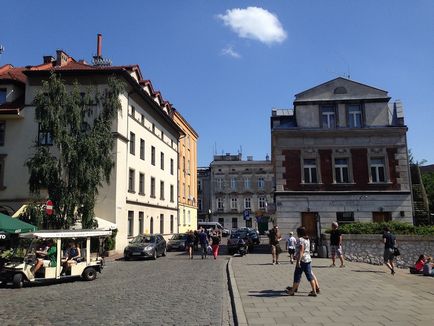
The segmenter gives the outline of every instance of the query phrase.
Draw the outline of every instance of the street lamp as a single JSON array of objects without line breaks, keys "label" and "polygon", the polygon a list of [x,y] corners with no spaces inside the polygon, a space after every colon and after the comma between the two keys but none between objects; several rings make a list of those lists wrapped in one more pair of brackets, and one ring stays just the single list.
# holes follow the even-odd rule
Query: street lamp
[{"label": "street lamp", "polygon": [[208,221],[212,221],[212,213],[211,209],[208,209]]}]

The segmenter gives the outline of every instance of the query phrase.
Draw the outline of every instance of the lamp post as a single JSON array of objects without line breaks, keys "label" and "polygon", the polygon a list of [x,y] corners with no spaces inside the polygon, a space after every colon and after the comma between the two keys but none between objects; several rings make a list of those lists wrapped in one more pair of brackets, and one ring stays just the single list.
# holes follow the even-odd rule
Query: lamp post
[{"label": "lamp post", "polygon": [[212,213],[211,209],[208,209],[208,221],[211,222],[212,220]]}]

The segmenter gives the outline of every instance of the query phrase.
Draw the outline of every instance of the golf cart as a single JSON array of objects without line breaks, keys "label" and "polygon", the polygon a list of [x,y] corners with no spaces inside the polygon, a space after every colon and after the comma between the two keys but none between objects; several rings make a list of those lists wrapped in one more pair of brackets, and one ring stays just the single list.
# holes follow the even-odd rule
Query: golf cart
[{"label": "golf cart", "polygon": [[[9,262],[5,264],[0,275],[0,281],[3,285],[12,283],[15,287],[22,287],[24,283],[42,283],[81,277],[83,279],[89,281],[94,280],[103,267],[104,259],[97,253],[91,253],[91,238],[98,238],[101,245],[102,239],[111,235],[111,231],[99,230],[43,230],[33,232],[20,234],[20,240],[18,245],[14,250]],[[80,247],[80,257],[76,257],[68,262],[66,246],[72,242]],[[51,256],[47,263],[47,257],[37,258],[41,253],[41,247],[45,246],[50,243],[50,250]],[[41,266],[36,268],[38,261]]]}]

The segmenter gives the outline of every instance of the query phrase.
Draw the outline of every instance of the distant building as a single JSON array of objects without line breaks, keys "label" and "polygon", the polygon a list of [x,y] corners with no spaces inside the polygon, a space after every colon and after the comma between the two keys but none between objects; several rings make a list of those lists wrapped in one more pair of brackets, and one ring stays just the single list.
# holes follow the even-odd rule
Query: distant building
[{"label": "distant building", "polygon": [[198,221],[210,221],[211,213],[211,171],[209,167],[202,167],[197,169],[197,178],[198,200]]},{"label": "distant building", "polygon": [[235,155],[228,154],[224,155],[215,155],[213,161],[210,165],[211,203],[211,208],[210,221],[217,221],[227,228],[234,229],[241,227],[252,227],[264,230],[268,228],[269,214],[266,209],[274,205],[273,195],[274,187],[273,168],[271,162],[267,156],[266,160],[260,161],[254,161],[252,157],[248,157],[247,160],[242,160],[241,154]]},{"label": "distant building", "polygon": [[[32,103],[35,95],[40,89],[43,81],[48,79],[52,71],[61,74],[62,79],[69,87],[76,81],[83,92],[88,91],[88,85],[93,85],[102,91],[107,85],[107,78],[114,75],[125,83],[125,91],[119,96],[122,106],[113,125],[115,140],[113,155],[115,163],[109,184],[104,185],[100,190],[95,209],[96,216],[117,226],[116,250],[122,250],[131,237],[144,233],[158,233],[169,234],[177,232],[178,220],[178,143],[182,148],[180,153],[190,152],[191,156],[185,155],[190,161],[188,177],[184,176],[191,188],[189,193],[181,192],[186,200],[181,203],[195,211],[196,178],[195,165],[197,135],[179,113],[174,114],[174,110],[170,103],[164,100],[159,92],[154,90],[150,81],[143,79],[139,66],[135,65],[121,66],[111,66],[109,62],[101,57],[99,36],[98,54],[93,65],[82,60],[77,61],[62,50],[57,51],[56,57],[46,56],[40,65],[15,68],[10,65],[0,66],[0,206],[15,210],[32,199],[28,185],[29,173],[24,163],[32,154],[32,146],[36,143],[42,146],[53,146],[49,132],[40,129],[35,119],[35,108]],[[186,136],[190,135],[190,146],[184,150],[184,142],[177,143],[184,134],[182,128],[186,130]],[[181,128],[175,122],[175,118]]]},{"label": "distant building", "polygon": [[406,135],[407,131],[400,102],[389,103],[390,99],[386,91],[343,78],[337,78],[295,95],[294,108],[290,110],[273,110],[271,118],[272,156],[276,179],[276,217],[280,226],[287,230],[293,230],[300,225],[305,225],[310,236],[317,236],[322,229],[329,228],[332,221],[343,223],[356,222],[377,222],[394,220],[409,222],[413,222],[412,204]]},{"label": "distant building", "polygon": [[[174,110],[173,120],[181,129],[186,135],[180,138],[178,148],[178,204],[178,232],[185,232],[189,230],[197,228],[197,143],[198,135],[195,131],[178,111]],[[175,193],[175,190],[171,188],[170,193],[171,195]]]}]

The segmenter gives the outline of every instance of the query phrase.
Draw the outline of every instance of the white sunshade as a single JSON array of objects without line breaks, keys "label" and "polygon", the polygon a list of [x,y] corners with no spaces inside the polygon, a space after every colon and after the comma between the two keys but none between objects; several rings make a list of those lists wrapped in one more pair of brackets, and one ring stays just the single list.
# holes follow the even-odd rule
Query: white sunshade
[{"label": "white sunshade", "polygon": [[105,230],[113,230],[117,229],[117,225],[111,222],[101,218],[97,217],[95,217],[96,222],[97,220],[98,225],[98,229]]},{"label": "white sunshade", "polygon": [[20,234],[20,237],[25,238],[80,238],[105,236],[109,236],[113,233],[109,230],[103,230],[83,229],[81,230],[42,230],[34,232],[24,233]]}]

